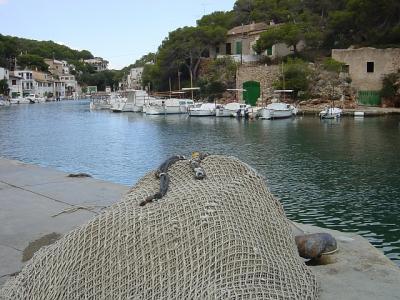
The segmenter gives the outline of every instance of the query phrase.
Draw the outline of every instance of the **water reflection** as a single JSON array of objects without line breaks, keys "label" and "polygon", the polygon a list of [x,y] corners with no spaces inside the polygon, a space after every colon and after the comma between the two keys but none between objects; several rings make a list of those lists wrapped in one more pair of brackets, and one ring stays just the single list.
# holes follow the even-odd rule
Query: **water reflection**
[{"label": "water reflection", "polygon": [[345,231],[352,231],[361,234],[386,253],[392,260],[400,261],[399,199],[400,193],[400,138],[399,117],[329,120],[321,120],[310,117],[269,121],[249,121],[226,118],[189,118],[185,115],[165,116],[148,116],[132,113],[117,114],[106,111],[89,112],[88,101],[38,105],[14,106],[0,109],[0,155],[28,162],[57,168],[69,172],[87,172],[98,178],[130,185],[150,170],[156,168],[165,157],[174,154],[188,154],[194,150],[233,155],[251,165],[265,176],[271,190],[282,202],[289,217],[298,221]]}]

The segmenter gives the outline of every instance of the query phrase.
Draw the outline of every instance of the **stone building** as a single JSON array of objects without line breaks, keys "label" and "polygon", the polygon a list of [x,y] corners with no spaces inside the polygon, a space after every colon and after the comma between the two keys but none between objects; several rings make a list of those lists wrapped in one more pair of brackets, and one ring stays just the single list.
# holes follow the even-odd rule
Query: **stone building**
[{"label": "stone building", "polygon": [[[249,65],[242,65],[237,69],[236,82],[236,86],[239,88],[243,88],[247,89],[255,84],[258,91],[259,96],[258,103],[261,101],[267,101],[272,98],[274,89],[273,84],[277,79],[281,73],[280,66],[278,65],[270,65],[272,66],[264,65],[253,66]],[[246,92],[240,95],[240,101],[247,100],[242,98],[246,96]],[[254,101],[249,101],[253,103],[250,103],[254,105]]]},{"label": "stone building", "polygon": [[352,81],[351,84],[353,88],[357,91],[357,99],[359,104],[372,105],[380,105],[381,101],[379,92],[382,87],[382,80],[385,75],[396,72],[400,69],[400,48],[376,49],[377,48],[365,47],[367,48],[349,49],[332,49],[332,58],[345,64],[344,72],[348,73]]},{"label": "stone building", "polygon": [[[280,25],[273,22],[269,24],[263,22],[257,23],[251,23],[251,24],[234,27],[228,31],[226,42],[214,48],[210,49],[210,57],[219,57],[229,55],[233,57],[238,62],[249,62],[261,60],[261,56],[256,53],[253,48],[262,33],[270,28]],[[266,50],[266,51],[262,54],[271,58],[283,57],[293,53],[293,47],[288,47],[283,43],[278,43]],[[302,50],[305,46],[304,42],[300,42],[297,46],[297,50]]]}]

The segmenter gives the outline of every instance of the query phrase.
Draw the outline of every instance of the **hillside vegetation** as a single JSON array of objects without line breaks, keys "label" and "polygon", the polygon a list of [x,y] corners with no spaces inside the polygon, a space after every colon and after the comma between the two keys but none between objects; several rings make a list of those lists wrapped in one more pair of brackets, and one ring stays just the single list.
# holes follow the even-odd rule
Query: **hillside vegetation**
[{"label": "hillside vegetation", "polygon": [[305,40],[307,44],[307,50],[322,50],[328,50],[334,48],[346,48],[352,45],[356,47],[368,46],[383,47],[400,46],[400,1],[396,0],[281,0],[237,0],[232,10],[227,12],[214,12],[204,16],[197,22],[197,27],[189,27],[179,28],[169,33],[158,49],[156,63],[152,65],[146,65],[144,75],[145,84],[159,90],[164,90],[168,88],[169,77],[176,85],[178,74],[181,74],[181,78],[187,85],[191,77],[196,83],[201,57],[207,56],[207,49],[225,40],[226,31],[233,27],[254,22],[267,22],[284,23],[284,25],[272,28],[263,34],[256,45],[255,50],[260,53],[275,43],[282,42],[292,47],[300,40]]}]

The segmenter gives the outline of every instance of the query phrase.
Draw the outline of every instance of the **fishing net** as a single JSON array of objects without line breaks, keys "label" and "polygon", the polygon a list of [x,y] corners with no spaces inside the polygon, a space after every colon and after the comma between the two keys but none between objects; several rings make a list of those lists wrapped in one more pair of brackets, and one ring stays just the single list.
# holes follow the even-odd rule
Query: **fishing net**
[{"label": "fishing net", "polygon": [[207,175],[201,180],[195,178],[193,165],[187,160],[178,160],[168,168],[168,191],[159,199],[151,196],[159,191],[161,178],[164,174],[152,172],[143,177],[126,195],[121,201],[113,205],[86,224],[74,230],[52,245],[39,250],[18,276],[7,282],[0,292],[1,299],[314,299],[318,297],[316,278],[299,257],[290,225],[279,202],[272,196],[261,177],[250,167],[234,158],[222,156],[208,156],[199,163]]}]

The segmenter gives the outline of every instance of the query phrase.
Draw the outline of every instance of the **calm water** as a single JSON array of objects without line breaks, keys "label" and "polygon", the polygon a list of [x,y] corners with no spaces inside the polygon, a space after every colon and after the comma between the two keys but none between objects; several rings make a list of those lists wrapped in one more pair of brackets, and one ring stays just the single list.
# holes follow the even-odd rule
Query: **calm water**
[{"label": "calm water", "polygon": [[349,232],[356,232],[369,239],[371,243],[384,251],[387,256],[400,264],[400,220],[399,216],[400,200],[400,117],[367,118],[363,120],[344,118],[339,121],[323,121],[310,117],[300,117],[292,120],[258,121],[251,122],[220,118],[188,118],[184,116],[145,116],[133,113],[115,114],[106,111],[90,112],[88,101],[14,106],[0,109],[0,155],[30,163],[53,167],[69,172],[87,172],[100,179],[131,185],[147,172],[155,168],[168,156],[174,154],[190,154],[193,149],[213,153],[234,155],[251,165],[266,177],[271,190],[282,202],[289,217],[297,221]]}]

